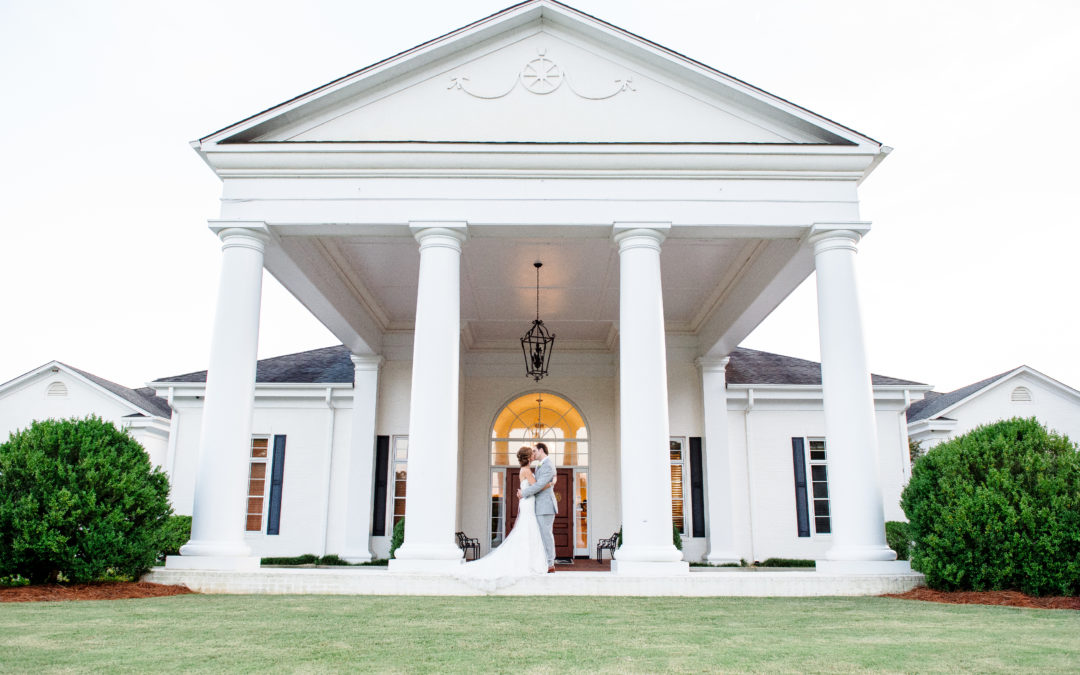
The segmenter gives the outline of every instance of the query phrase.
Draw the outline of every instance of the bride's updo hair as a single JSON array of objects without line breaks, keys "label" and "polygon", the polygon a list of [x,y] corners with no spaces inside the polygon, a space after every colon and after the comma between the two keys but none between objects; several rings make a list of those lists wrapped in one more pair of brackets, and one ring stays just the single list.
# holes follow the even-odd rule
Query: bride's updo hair
[{"label": "bride's updo hair", "polygon": [[533,449],[527,446],[523,446],[518,451],[516,456],[519,462],[519,466],[523,467],[529,464],[531,460]]}]

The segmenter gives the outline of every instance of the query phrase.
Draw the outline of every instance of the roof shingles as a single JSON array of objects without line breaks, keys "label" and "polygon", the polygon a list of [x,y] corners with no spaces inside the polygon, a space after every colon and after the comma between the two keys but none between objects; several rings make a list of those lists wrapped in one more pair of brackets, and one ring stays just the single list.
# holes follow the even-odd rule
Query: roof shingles
[{"label": "roof shingles", "polygon": [[[256,383],[353,383],[354,369],[345,345],[330,347],[261,360],[257,364]],[[746,348],[737,348],[732,354],[727,369],[727,381],[732,384],[821,385],[820,363]],[[154,380],[158,383],[181,382],[206,382],[207,370]],[[871,375],[874,386],[902,385],[917,385],[921,383],[878,375]]]},{"label": "roof shingles", "polygon": [[946,409],[981,390],[1013,372],[1015,368],[947,393],[929,392],[923,400],[912,403],[907,412],[907,422],[909,423],[933,417]]},{"label": "roof shingles", "polygon": [[171,409],[166,400],[156,395],[155,390],[148,387],[133,389],[126,387],[65,364],[66,367],[128,402],[156,416],[168,419],[171,415]]}]

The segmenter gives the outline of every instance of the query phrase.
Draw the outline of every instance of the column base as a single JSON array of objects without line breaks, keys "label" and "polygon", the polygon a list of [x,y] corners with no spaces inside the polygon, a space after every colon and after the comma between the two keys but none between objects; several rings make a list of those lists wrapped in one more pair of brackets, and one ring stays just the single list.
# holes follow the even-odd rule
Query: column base
[{"label": "column base", "polygon": [[680,576],[689,574],[689,563],[685,561],[667,562],[655,562],[627,561],[616,559],[611,562],[611,571],[616,574],[624,576],[643,577]]},{"label": "column base", "polygon": [[884,544],[871,544],[869,545],[835,545],[828,550],[825,559],[832,561],[896,561],[896,552]]},{"label": "column base", "polygon": [[253,556],[214,556],[192,555],[182,555],[178,556],[166,556],[165,569],[190,570],[241,571],[256,571],[260,569],[260,558]]},{"label": "column base", "polygon": [[180,548],[181,556],[229,557],[251,557],[251,548],[244,542],[231,541],[197,540],[192,539]]},{"label": "column base", "polygon": [[910,562],[905,560],[865,560],[861,561],[851,560],[817,560],[816,565],[816,571],[821,574],[836,575],[886,575],[909,574],[913,573]]},{"label": "column base", "polygon": [[394,558],[387,563],[389,572],[406,573],[424,573],[449,574],[459,569],[464,562],[463,557],[456,560],[436,559],[404,559]]},{"label": "column base", "polygon": [[449,573],[458,568],[464,561],[463,551],[454,544],[442,544],[410,543],[406,541],[395,553],[396,557],[388,562],[389,571],[410,573],[418,572]]},{"label": "column base", "polygon": [[625,544],[617,549],[615,556],[617,560],[624,562],[640,562],[657,563],[678,562],[683,560],[682,552],[669,543],[658,545],[641,545]]}]

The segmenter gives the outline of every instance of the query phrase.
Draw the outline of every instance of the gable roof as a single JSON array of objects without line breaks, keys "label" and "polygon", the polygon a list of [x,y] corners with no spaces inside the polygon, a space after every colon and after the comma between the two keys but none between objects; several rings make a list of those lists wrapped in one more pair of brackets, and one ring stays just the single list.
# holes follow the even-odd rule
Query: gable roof
[{"label": "gable roof", "polygon": [[[353,383],[354,369],[348,348],[344,344],[261,360],[257,362],[256,383],[283,383],[304,384],[327,383]],[[798,385],[821,386],[820,363],[751,349],[739,348],[732,353],[727,369],[727,382],[731,384],[754,385]],[[154,383],[166,384],[172,382],[205,383],[207,370],[154,380]],[[873,386],[905,385],[920,386],[920,383],[878,375],[872,375]]]},{"label": "gable roof", "polygon": [[148,415],[167,419],[171,417],[171,409],[166,399],[157,396],[154,389],[147,387],[135,389],[127,387],[58,361],[51,361],[20,376],[0,386],[1,390],[50,369],[56,367],[65,369],[79,378],[83,379],[93,386],[100,388],[134,406],[144,413]]},{"label": "gable roof", "polygon": [[928,392],[923,400],[912,403],[907,412],[907,423],[911,423],[934,418],[941,419],[948,419],[939,415],[977,395],[986,389],[999,382],[1022,373],[1028,374],[1076,398],[1080,398],[1080,393],[1065,385],[1025,365],[1017,367],[947,393]]},{"label": "gable roof", "polygon": [[[754,384],[798,385],[821,386],[821,363],[812,361],[739,347],[730,354],[730,361],[726,370],[726,379],[729,384],[749,385]],[[871,374],[872,384],[876,386],[921,386],[921,383],[881,375]]]},{"label": "gable roof", "polygon": [[[872,138],[658,44],[555,0],[527,0],[330,82],[205,136],[191,144],[202,153],[209,145],[260,142],[272,128],[284,125],[292,127],[301,119],[322,113],[360,95],[437,63],[441,69],[450,55],[485,44],[512,32],[535,26],[552,26],[584,36],[610,50],[647,60],[659,69],[696,82],[698,87],[720,92],[743,109],[757,112],[818,138],[817,143],[829,145],[856,145],[883,151],[881,144]],[[321,138],[307,142],[347,141],[356,139]],[[461,142],[461,139],[440,138],[437,142]],[[266,142],[298,142],[282,138]],[[394,142],[405,142],[411,139],[393,138]]]},{"label": "gable roof", "polygon": [[[304,384],[327,383],[354,383],[354,369],[348,348],[343,345],[328,347],[259,360],[256,371],[256,383],[281,383]],[[184,382],[193,383],[205,383],[207,374],[205,370],[155,380],[154,383]]]},{"label": "gable roof", "polygon": [[907,422],[911,422],[930,418],[950,407],[971,396],[1015,371],[1015,368],[947,393],[930,392],[922,401],[917,401],[910,406],[907,412]]},{"label": "gable roof", "polygon": [[166,399],[157,396],[154,389],[147,387],[135,389],[129,388],[73,367],[66,366],[71,370],[81,375],[92,382],[129,402],[154,416],[171,418],[171,409]]}]

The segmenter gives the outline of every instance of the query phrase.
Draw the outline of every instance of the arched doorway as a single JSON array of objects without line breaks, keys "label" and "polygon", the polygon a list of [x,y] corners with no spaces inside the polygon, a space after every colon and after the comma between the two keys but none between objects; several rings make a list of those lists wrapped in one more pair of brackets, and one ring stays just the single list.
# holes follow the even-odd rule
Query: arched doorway
[{"label": "arched doorway", "polygon": [[521,446],[543,441],[547,446],[562,484],[556,494],[560,502],[560,512],[555,525],[557,557],[589,555],[588,485],[589,481],[589,435],[587,423],[578,408],[565,398],[550,392],[534,391],[518,396],[505,405],[495,417],[490,434],[490,544],[493,549],[500,544],[512,525],[512,515],[507,506],[515,506],[517,468],[516,453]]}]

